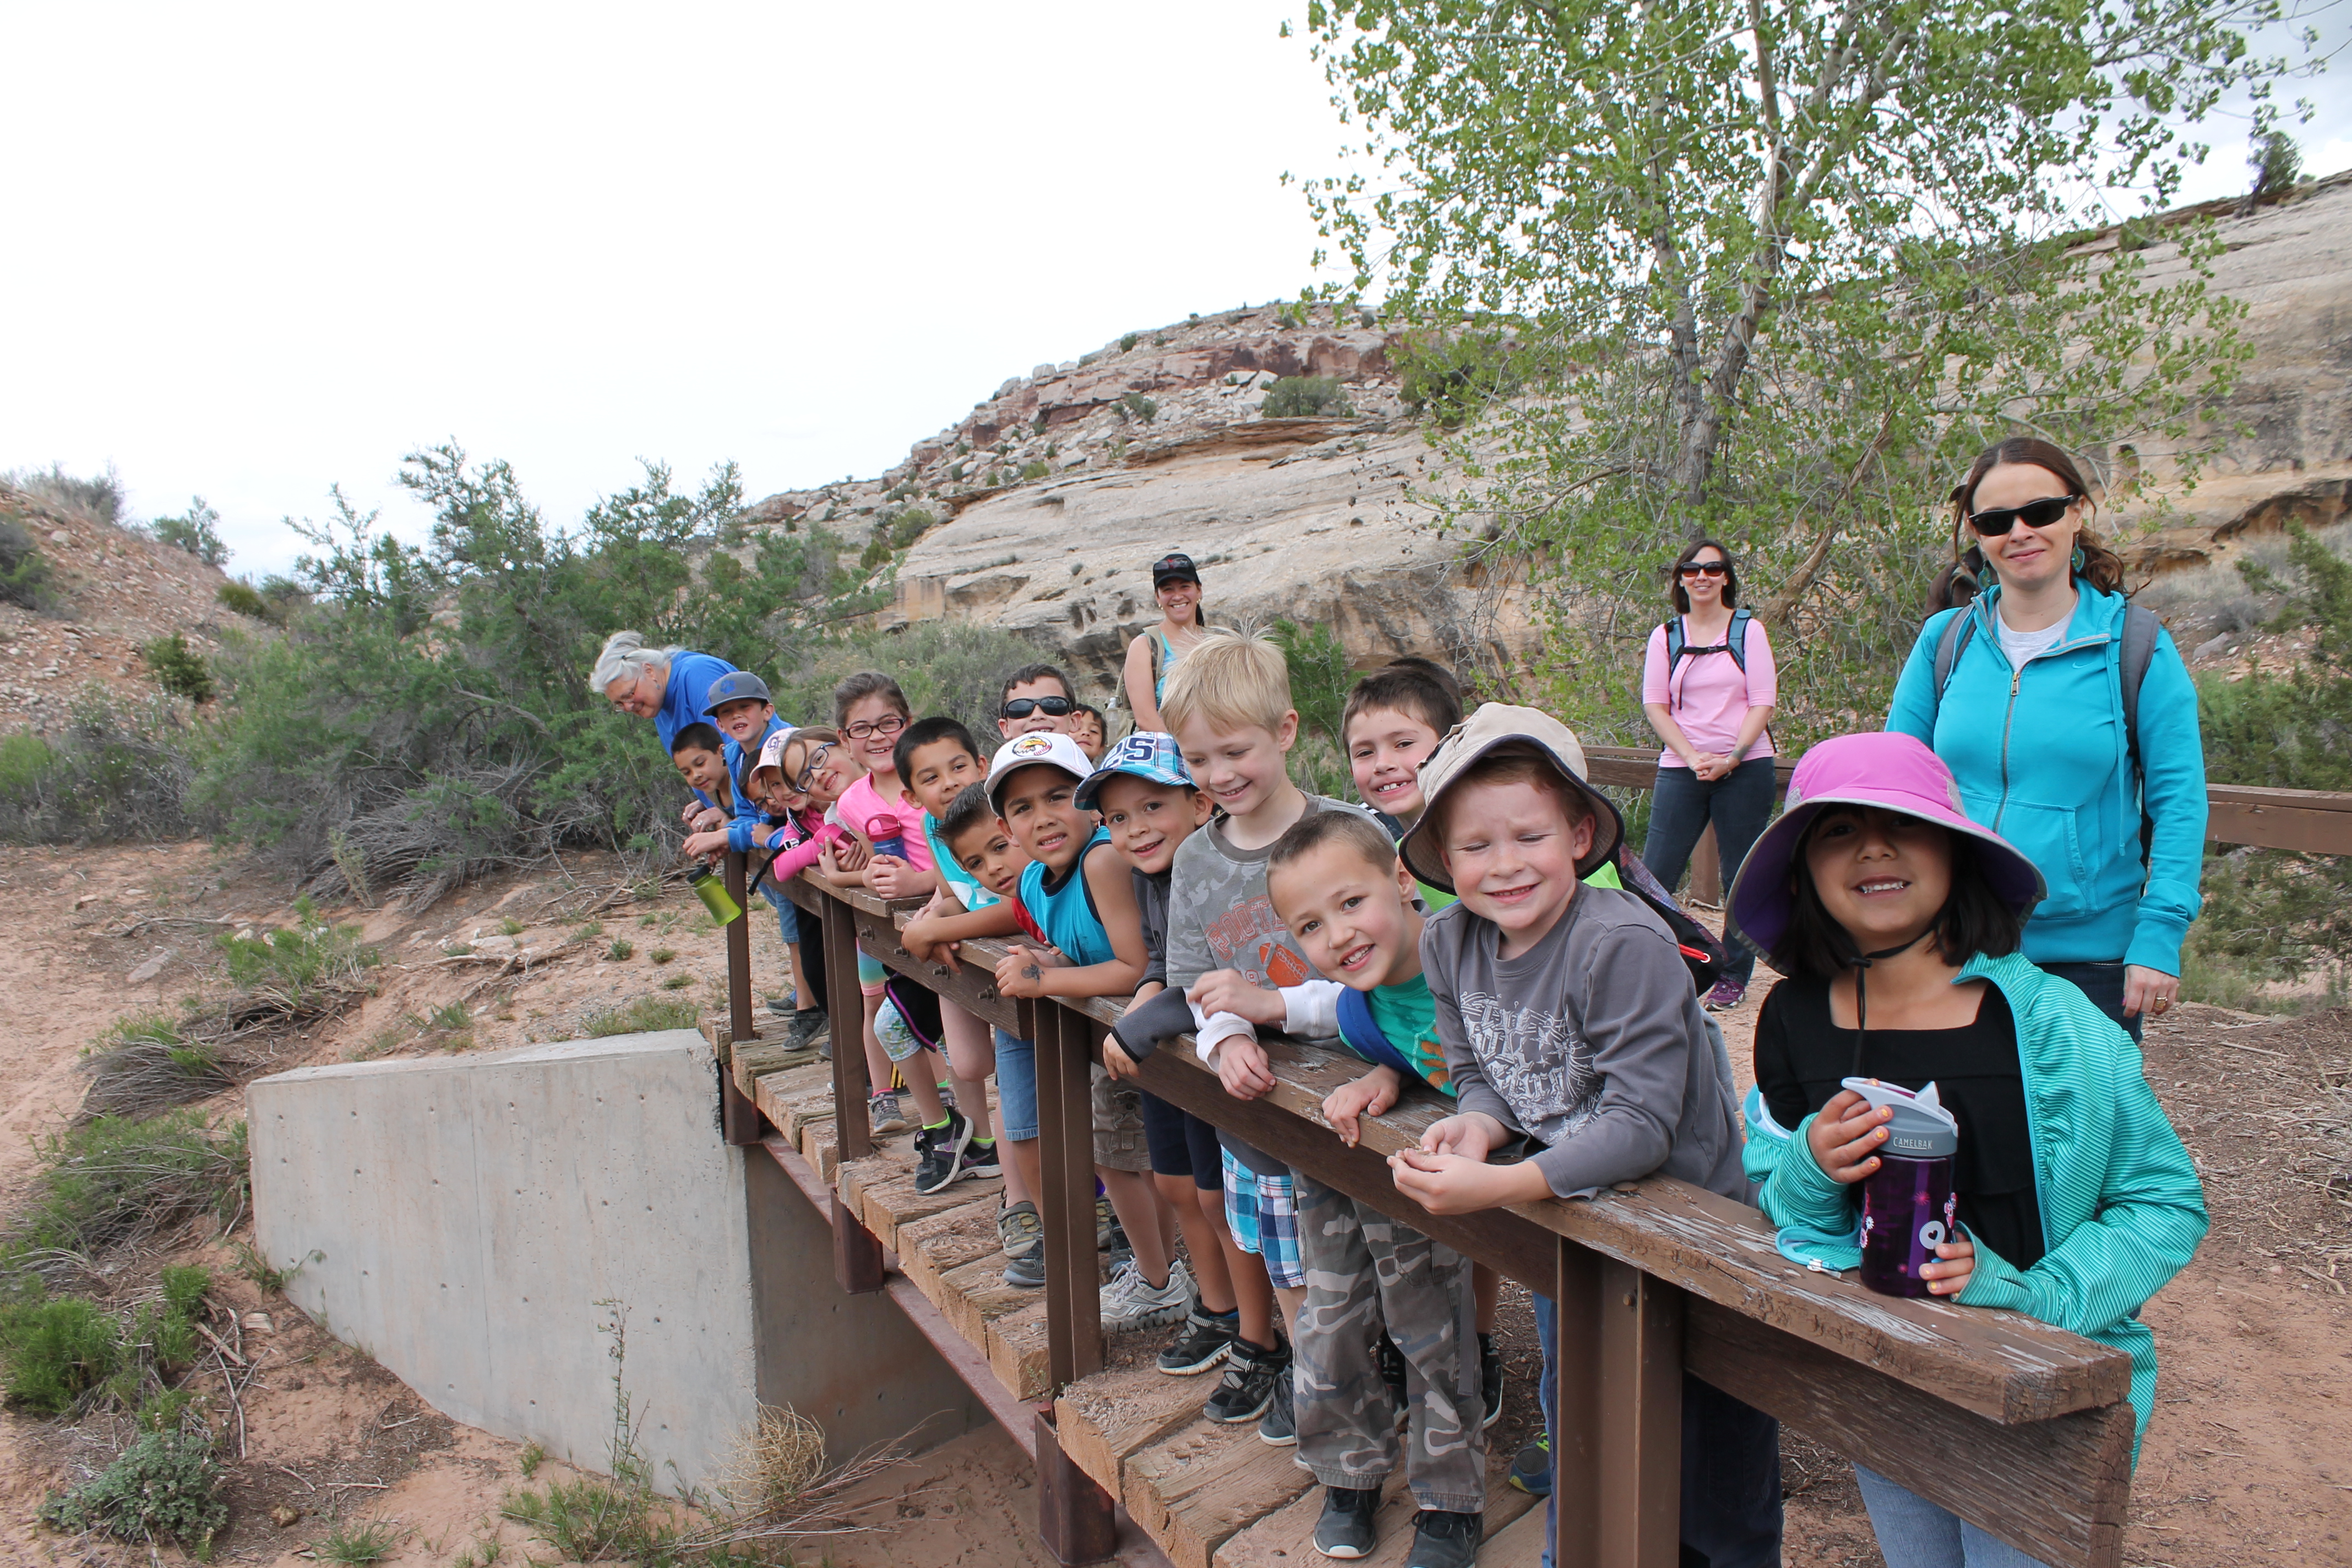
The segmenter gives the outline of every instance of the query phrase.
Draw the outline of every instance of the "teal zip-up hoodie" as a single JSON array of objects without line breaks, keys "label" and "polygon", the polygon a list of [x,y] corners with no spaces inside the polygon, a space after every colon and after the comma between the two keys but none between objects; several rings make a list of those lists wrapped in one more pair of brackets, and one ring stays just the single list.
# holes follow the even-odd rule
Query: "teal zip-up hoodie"
[{"label": "teal zip-up hoodie", "polygon": [[[2178,976],[2183,939],[2198,910],[2208,801],[2195,688],[2168,633],[2160,632],[2137,700],[2142,780],[2133,778],[2121,694],[2120,638],[2127,600],[2080,583],[2077,605],[2062,641],[2019,670],[2011,668],[1994,623],[2001,590],[1996,585],[1969,606],[1936,615],[1924,626],[1897,685],[1885,726],[1926,742],[1953,771],[1967,816],[2002,836],[2038,865],[2050,889],[2025,926],[2024,954],[2038,963],[2122,961]],[[1938,704],[1935,686],[1935,651],[1946,624],[1960,614],[1979,618]],[[2140,839],[2143,788],[2153,829],[2145,870]]]},{"label": "teal zip-up hoodie", "polygon": [[[2135,1456],[2151,1412],[2158,1367],[2152,1332],[2137,1316],[2144,1304],[2190,1260],[2209,1225],[2200,1177],[2145,1077],[2139,1047],[2072,984],[2045,974],[2020,954],[1993,960],[1977,954],[1955,981],[1982,978],[2001,989],[2014,1018],[2046,1253],[2031,1269],[2020,1270],[1977,1242],[1972,1275],[1956,1300],[1962,1305],[2015,1310],[2129,1353],[2133,1365],[2130,1396],[2136,1414]],[[1753,1089],[1747,1104],[1746,1174],[1759,1188],[1759,1205],[1772,1224],[1819,1238],[1856,1237],[1860,1184],[1840,1184],[1822,1171],[1806,1138],[1814,1115],[1791,1131],[1776,1126]],[[1853,1266],[1834,1244],[1816,1247],[1825,1262]]]}]

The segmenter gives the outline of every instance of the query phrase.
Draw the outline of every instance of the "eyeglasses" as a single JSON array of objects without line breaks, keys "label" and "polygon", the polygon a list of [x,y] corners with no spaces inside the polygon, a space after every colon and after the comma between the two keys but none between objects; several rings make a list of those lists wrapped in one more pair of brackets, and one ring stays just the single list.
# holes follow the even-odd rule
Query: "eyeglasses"
[{"label": "eyeglasses", "polygon": [[1049,697],[1011,699],[1002,705],[1001,714],[1003,718],[1016,720],[1026,718],[1034,711],[1041,712],[1049,717],[1064,717],[1074,711],[1075,704],[1067,697]]},{"label": "eyeglasses", "polygon": [[1696,579],[1701,576],[1716,577],[1726,576],[1728,571],[1727,563],[1720,561],[1685,563],[1678,567],[1679,574],[1685,579]]},{"label": "eyeglasses", "polygon": [[1992,537],[2006,535],[2020,522],[2030,528],[2045,528],[2057,521],[2081,498],[2068,495],[2040,499],[2016,508],[1994,509],[1970,514],[1968,521],[1976,532],[1982,536]]},{"label": "eyeglasses", "polygon": [[834,742],[820,742],[808,754],[802,768],[792,780],[792,788],[798,793],[804,794],[808,792],[825,756],[834,747]]},{"label": "eyeglasses", "polygon": [[893,713],[873,721],[862,721],[850,723],[844,727],[845,735],[855,740],[863,740],[875,737],[894,735],[905,728],[908,721],[904,716]]}]

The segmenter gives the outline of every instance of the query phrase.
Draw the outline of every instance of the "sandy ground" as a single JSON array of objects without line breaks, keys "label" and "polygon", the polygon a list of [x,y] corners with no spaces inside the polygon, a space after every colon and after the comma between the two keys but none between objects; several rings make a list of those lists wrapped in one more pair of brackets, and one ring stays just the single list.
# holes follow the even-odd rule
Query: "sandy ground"
[{"label": "sandy ground", "polygon": [[[2148,1037],[2149,1074],[2205,1173],[2215,1227],[2195,1264],[2148,1307],[2165,1371],[2137,1477],[2125,1563],[2187,1568],[2252,1563],[2352,1563],[2352,1193],[2326,1189],[2352,1159],[2352,1016],[2274,1020],[2193,1006]],[[551,1563],[552,1550],[498,1513],[508,1490],[564,1475],[551,1460],[526,1482],[522,1449],[436,1414],[374,1363],[333,1342],[289,1304],[235,1274],[234,1241],[199,1231],[176,1246],[170,1259],[208,1262],[258,1377],[242,1401],[244,1455],[236,1458],[237,1412],[215,1400],[228,1428],[230,1525],[218,1556],[292,1568],[338,1521],[388,1520],[398,1536],[388,1563],[446,1565],[466,1557]],[[282,1065],[510,1046],[572,1037],[588,1013],[645,996],[718,1002],[724,947],[687,893],[635,897],[610,859],[567,860],[563,873],[495,879],[422,910],[341,910],[384,954],[376,990],[340,1017],[281,1043]],[[288,920],[289,889],[282,875],[196,845],[79,854],[0,849],[0,890],[16,918],[0,964],[0,1213],[16,1206],[38,1163],[35,1140],[66,1124],[83,1089],[79,1056],[113,1021],[217,986],[217,934]],[[805,1543],[799,1562],[1041,1568],[1031,1478],[1017,1448],[992,1429],[945,1445],[867,1483],[859,1531]],[[58,1538],[33,1522],[47,1489],[104,1461],[128,1436],[114,1417],[68,1425],[0,1415],[0,1562],[129,1563],[148,1554]],[[1792,1438],[1786,1443],[1790,1563],[1877,1564],[1880,1560],[1847,1468],[1824,1451]],[[1513,1391],[1495,1440],[1513,1447],[1528,1434],[1535,1357],[1523,1295],[1506,1300]],[[788,980],[772,924],[755,938],[755,970],[763,994]],[[1754,1001],[1725,1018],[1735,1061],[1746,1061]],[[152,1279],[152,1258],[108,1282],[126,1293]],[[457,1003],[468,1016],[463,1027],[434,1026],[431,1016]]]}]

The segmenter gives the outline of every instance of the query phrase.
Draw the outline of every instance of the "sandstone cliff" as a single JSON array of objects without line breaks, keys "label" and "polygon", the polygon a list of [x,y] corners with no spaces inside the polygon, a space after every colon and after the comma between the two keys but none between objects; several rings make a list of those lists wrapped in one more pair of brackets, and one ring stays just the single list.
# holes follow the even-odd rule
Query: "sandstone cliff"
[{"label": "sandstone cliff", "polygon": [[[1079,358],[1009,380],[959,424],[915,445],[907,460],[875,480],[770,497],[753,513],[775,527],[821,521],[878,563],[898,548],[892,619],[985,619],[1028,635],[1108,695],[1128,640],[1155,618],[1147,564],[1180,549],[1201,563],[1212,618],[1258,623],[1281,616],[1333,626],[1360,664],[1404,650],[1512,662],[1529,647],[1530,627],[1507,585],[1491,585],[1412,498],[1453,482],[1401,397],[1402,341],[1369,317],[1270,307],[1236,310],[1129,335]],[[2297,521],[2324,525],[2352,507],[2352,175],[2337,175],[2251,214],[2216,205],[2224,245],[2214,284],[2246,303],[2253,358],[2231,402],[2210,414],[2224,447],[2195,489],[2183,489],[2164,451],[2105,453],[2119,480],[2137,476],[2141,488],[2109,498],[2110,519],[2137,538],[2134,563],[2150,574],[2230,554],[2234,541]],[[1262,418],[1267,389],[1282,375],[1328,376],[1347,405],[1316,418]],[[2161,242],[2146,252],[2152,284],[2179,273],[2178,250]]]}]

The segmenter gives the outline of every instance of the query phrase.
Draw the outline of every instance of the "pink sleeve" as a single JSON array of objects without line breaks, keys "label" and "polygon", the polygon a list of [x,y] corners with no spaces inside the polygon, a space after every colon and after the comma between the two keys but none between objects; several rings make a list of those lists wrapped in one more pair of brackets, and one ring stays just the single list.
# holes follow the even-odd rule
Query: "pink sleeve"
[{"label": "pink sleeve", "polygon": [[819,859],[825,846],[836,842],[844,837],[844,830],[837,823],[824,823],[815,836],[782,852],[772,861],[769,875],[774,881],[788,879],[814,866]]},{"label": "pink sleeve", "polygon": [[1746,675],[1748,705],[1755,707],[1777,706],[1777,667],[1767,633],[1760,620],[1750,620],[1745,638]]},{"label": "pink sleeve", "polygon": [[1665,651],[1666,642],[1665,626],[1662,624],[1652,630],[1644,657],[1640,700],[1646,704],[1668,705],[1670,699]]}]

